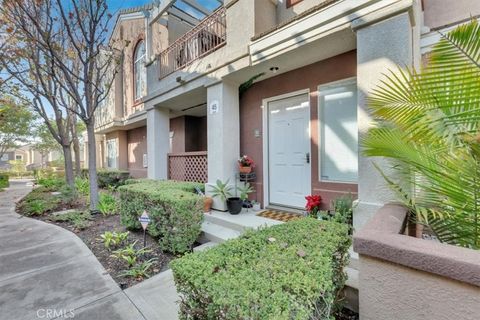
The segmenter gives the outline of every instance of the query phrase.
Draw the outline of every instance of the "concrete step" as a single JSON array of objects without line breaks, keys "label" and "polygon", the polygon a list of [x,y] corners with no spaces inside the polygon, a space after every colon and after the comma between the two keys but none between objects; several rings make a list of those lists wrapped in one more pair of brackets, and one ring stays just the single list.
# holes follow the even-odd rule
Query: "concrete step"
[{"label": "concrete step", "polygon": [[199,239],[199,243],[213,242],[220,243],[230,239],[236,238],[241,235],[240,231],[228,228],[208,221],[204,221],[201,228],[202,232],[203,232]]},{"label": "concrete step", "polygon": [[241,232],[245,231],[246,227],[240,223],[240,221],[233,219],[229,219],[231,218],[226,215],[228,214],[222,214],[222,216],[218,215],[214,212],[212,213],[208,213],[204,214],[204,221],[206,221],[226,228]]},{"label": "concrete step", "polygon": [[358,270],[347,267],[345,271],[346,271],[348,278],[345,285],[350,287],[358,290],[359,286],[359,274]]},{"label": "concrete step", "polygon": [[346,282],[346,286],[344,288],[345,302],[346,302],[345,306],[349,309],[354,311],[358,313],[359,311],[359,271],[354,269],[347,266],[346,271],[348,278]]},{"label": "concrete step", "polygon": [[213,242],[211,241],[209,242],[204,243],[199,246],[193,248],[193,251],[196,252],[203,251],[216,246],[219,244],[217,242]]},{"label": "concrete step", "polygon": [[349,267],[356,270],[359,270],[359,257],[358,253],[354,252],[352,247],[350,247],[349,251],[350,259],[349,263]]}]

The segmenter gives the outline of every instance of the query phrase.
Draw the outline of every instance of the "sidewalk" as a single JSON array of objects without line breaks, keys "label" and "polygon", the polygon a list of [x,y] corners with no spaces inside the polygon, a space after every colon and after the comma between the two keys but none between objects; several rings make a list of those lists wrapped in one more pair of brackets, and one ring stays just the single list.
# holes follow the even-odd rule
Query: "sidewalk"
[{"label": "sidewalk", "polygon": [[0,193],[0,319],[11,320],[55,319],[96,320],[105,319],[146,320],[135,306],[109,275],[84,243],[74,234],[60,227],[33,219],[23,217],[15,213],[15,202],[32,189],[30,181],[11,181],[11,187]]}]

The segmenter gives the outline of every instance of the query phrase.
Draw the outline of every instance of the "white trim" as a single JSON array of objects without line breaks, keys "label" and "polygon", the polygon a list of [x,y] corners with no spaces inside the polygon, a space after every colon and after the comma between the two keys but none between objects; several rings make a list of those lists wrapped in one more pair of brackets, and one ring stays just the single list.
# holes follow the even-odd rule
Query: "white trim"
[{"label": "white trim", "polygon": [[[270,206],[269,191],[269,143],[268,112],[268,103],[279,100],[304,94],[308,95],[309,110],[311,110],[310,101],[310,89],[303,89],[271,97],[262,99],[262,125],[263,139],[262,143],[263,163],[263,197],[264,207]],[[310,141],[309,145],[310,153],[310,159],[312,158],[311,151],[311,131],[310,133]]]},{"label": "white trim", "polygon": [[[453,30],[459,26],[466,23],[468,21],[463,21],[456,24],[441,28],[441,29],[424,33],[421,35],[420,46],[421,54],[423,55],[432,51],[434,45],[440,41],[441,37],[440,33],[445,34]],[[480,17],[476,20],[480,22]]]},{"label": "white trim", "polygon": [[[321,97],[321,91],[326,89],[333,88],[339,85],[350,85],[354,84],[357,85],[357,77],[351,77],[343,79],[334,81],[323,84],[317,86],[317,114],[318,128],[317,132],[318,144],[318,164],[317,162],[318,170],[318,175],[315,179],[319,182],[326,183],[351,184],[358,184],[358,179],[355,181],[345,181],[329,180],[325,180],[321,179],[322,174],[321,165],[322,160],[321,157],[321,147],[322,149],[321,143],[322,139],[321,138],[321,130],[323,123],[323,119],[320,118],[321,112],[321,105],[320,101]],[[358,94],[357,96],[357,123],[358,121]]]},{"label": "white trim", "polygon": [[250,51],[251,64],[255,65],[286,53],[297,49],[303,45],[313,42],[345,29],[352,29],[353,25],[361,26],[361,22],[370,14],[375,13],[375,20],[387,17],[392,14],[391,10],[400,6],[402,10],[409,10],[404,6],[413,5],[412,0],[343,0],[333,3],[309,15],[282,27],[262,37],[251,42],[249,46]]}]

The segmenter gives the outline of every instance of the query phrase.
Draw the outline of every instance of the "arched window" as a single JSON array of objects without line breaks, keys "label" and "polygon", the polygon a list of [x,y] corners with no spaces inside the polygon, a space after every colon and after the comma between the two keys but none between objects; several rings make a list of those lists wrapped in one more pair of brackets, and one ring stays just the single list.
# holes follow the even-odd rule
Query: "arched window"
[{"label": "arched window", "polygon": [[145,56],[145,45],[143,39],[137,43],[134,53],[134,96],[135,100],[139,100],[141,98],[145,95],[146,79]]}]

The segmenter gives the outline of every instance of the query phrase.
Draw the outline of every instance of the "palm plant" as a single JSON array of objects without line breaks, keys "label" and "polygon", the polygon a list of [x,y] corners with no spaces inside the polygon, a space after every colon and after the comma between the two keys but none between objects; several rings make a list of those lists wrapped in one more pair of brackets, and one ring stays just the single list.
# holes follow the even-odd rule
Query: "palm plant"
[{"label": "palm plant", "polygon": [[434,47],[429,57],[428,64],[419,72],[411,70],[390,73],[378,88],[374,90],[369,98],[369,106],[373,115],[377,120],[377,125],[371,129],[362,141],[365,156],[379,156],[389,158],[393,174],[388,176],[382,172],[387,183],[413,212],[418,223],[426,225],[434,232],[440,241],[457,245],[476,249],[480,249],[480,66],[480,27],[476,20],[455,29],[447,34],[441,34],[441,39]]}]

